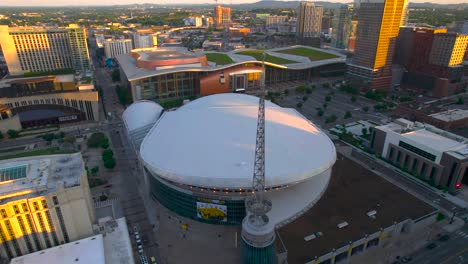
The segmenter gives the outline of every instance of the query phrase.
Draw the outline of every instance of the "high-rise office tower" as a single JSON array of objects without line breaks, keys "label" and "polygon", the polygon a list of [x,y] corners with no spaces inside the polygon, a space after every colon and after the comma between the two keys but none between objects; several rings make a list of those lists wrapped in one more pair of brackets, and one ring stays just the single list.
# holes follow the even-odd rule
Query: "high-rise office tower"
[{"label": "high-rise office tower", "polygon": [[323,11],[323,6],[317,6],[312,2],[304,1],[300,3],[298,10],[297,26],[296,29],[297,33],[297,37],[302,40],[309,38],[316,38],[320,37],[322,21]]},{"label": "high-rise office tower", "polygon": [[62,69],[74,69],[78,71],[86,71],[90,69],[90,61],[84,28],[72,24],[65,28],[22,27],[10,28],[4,25],[0,25],[0,44],[2,48],[9,71],[11,75],[20,75],[29,72],[33,72],[50,71]]},{"label": "high-rise office tower", "polygon": [[352,25],[351,17],[352,19],[352,11],[353,9],[351,5],[341,5],[340,8],[335,11],[335,15],[333,19],[333,27],[332,42],[332,46],[343,49],[348,47],[349,39],[351,35]]},{"label": "high-rise office tower", "polygon": [[222,7],[219,5],[218,4],[215,8],[215,21],[214,21],[216,29],[217,28],[222,28],[227,27],[230,25],[231,21],[231,8],[226,7]]},{"label": "high-rise office tower", "polygon": [[358,81],[367,89],[389,89],[391,84],[392,62],[396,41],[399,31],[401,21],[407,0],[362,0],[357,14],[358,18],[358,23],[356,35],[356,44],[352,63],[348,64],[348,76],[350,80]]}]

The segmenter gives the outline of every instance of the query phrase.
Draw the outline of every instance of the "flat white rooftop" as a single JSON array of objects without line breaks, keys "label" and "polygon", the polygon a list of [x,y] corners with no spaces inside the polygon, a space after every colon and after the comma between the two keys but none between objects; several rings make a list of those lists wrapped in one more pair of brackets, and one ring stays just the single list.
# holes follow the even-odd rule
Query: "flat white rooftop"
[{"label": "flat white rooftop", "polygon": [[453,109],[451,110],[445,111],[429,115],[432,117],[439,120],[447,122],[455,121],[460,120],[467,118],[468,118],[468,110],[460,109]]},{"label": "flat white rooftop", "polygon": [[105,235],[100,234],[90,237],[40,251],[12,259],[10,264],[74,264],[78,263],[89,264],[134,264],[132,249],[129,234],[126,223],[125,218],[123,217],[113,221],[109,221],[104,224]]},{"label": "flat white rooftop", "polygon": [[402,134],[403,138],[410,139],[410,140],[426,146],[432,149],[441,151],[443,152],[452,150],[456,150],[464,147],[466,145],[464,144],[449,138],[445,137],[424,129],[418,130]]},{"label": "flat white rooftop", "polygon": [[95,236],[90,237],[40,251],[36,252],[12,259],[10,264],[75,264],[79,263],[86,264],[106,264],[104,252],[103,235],[100,234]]},{"label": "flat white rooftop", "polygon": [[[0,197],[4,197],[8,199],[2,199],[2,203],[6,202],[10,199],[20,199],[27,195],[33,195],[37,192],[50,191],[56,190],[58,186],[68,187],[72,187],[80,184],[81,177],[84,173],[84,164],[80,153],[66,154],[39,156],[28,157],[4,160],[0,161]],[[16,193],[25,193],[22,195],[16,195],[9,198],[7,197]]]},{"label": "flat white rooftop", "polygon": [[[146,136],[141,145],[140,154],[147,167],[162,178],[179,183],[202,187],[229,188],[251,188],[255,153],[258,107],[258,97],[241,94],[219,94],[201,98],[191,102],[174,111],[164,113],[155,125]],[[334,164],[336,157],[335,147],[326,134],[293,109],[283,108],[270,102],[266,102],[265,143],[266,158],[265,162],[266,172],[266,188],[293,184],[306,180],[327,170]]]}]

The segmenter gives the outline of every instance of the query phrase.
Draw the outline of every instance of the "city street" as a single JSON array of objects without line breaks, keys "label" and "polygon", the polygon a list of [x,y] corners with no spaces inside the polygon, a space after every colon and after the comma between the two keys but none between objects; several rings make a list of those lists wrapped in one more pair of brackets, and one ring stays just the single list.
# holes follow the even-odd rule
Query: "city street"
[{"label": "city street", "polygon": [[450,234],[450,239],[446,241],[442,241],[438,240],[435,242],[436,247],[432,249],[424,248],[416,252],[412,255],[413,259],[410,263],[427,264],[464,264],[468,263],[468,226],[465,225],[463,228]]},{"label": "city street", "polygon": [[142,263],[137,248],[136,242],[133,234],[134,226],[138,229],[142,240],[144,253],[149,264],[152,255],[159,261],[158,245],[154,239],[154,230],[155,226],[151,222],[143,200],[141,194],[146,192],[146,190],[140,190],[139,185],[144,189],[143,177],[143,173],[139,170],[137,157],[130,144],[125,137],[125,132],[121,118],[124,108],[119,104],[117,95],[109,73],[107,69],[101,68],[95,55],[96,45],[94,39],[90,35],[90,54],[92,55],[95,69],[95,77],[96,85],[102,89],[102,98],[107,113],[102,113],[107,116],[107,120],[101,120],[106,123],[100,127],[108,133],[111,143],[111,147],[114,151],[117,165],[113,170],[115,171],[115,178],[111,181],[112,185],[109,191],[117,193],[122,206],[124,214],[126,218],[134,252],[136,263]]}]

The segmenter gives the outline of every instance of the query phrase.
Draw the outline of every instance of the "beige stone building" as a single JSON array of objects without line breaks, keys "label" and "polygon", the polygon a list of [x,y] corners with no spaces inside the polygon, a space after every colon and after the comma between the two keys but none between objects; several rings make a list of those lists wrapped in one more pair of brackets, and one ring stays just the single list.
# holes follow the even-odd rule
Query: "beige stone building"
[{"label": "beige stone building", "polygon": [[80,153],[70,154],[29,157],[0,161],[0,241],[2,245],[0,249],[0,258],[8,259],[63,244],[93,235],[92,225],[95,221],[95,214],[83,161]]}]

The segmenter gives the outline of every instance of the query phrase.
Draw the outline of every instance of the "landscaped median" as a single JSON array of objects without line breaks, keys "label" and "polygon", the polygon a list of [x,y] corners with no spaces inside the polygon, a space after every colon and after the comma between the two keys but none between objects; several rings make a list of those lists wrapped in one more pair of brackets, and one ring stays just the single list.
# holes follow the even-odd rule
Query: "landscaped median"
[{"label": "landscaped median", "polygon": [[299,56],[307,57],[308,58],[312,61],[324,60],[329,59],[338,58],[339,56],[329,53],[309,48],[303,47],[298,47],[294,48],[281,50],[274,51],[280,53]]},{"label": "landscaped median", "polygon": [[[299,63],[296,61],[294,61],[274,56],[267,53],[266,52],[265,61],[265,62],[282,65],[284,64],[288,64]],[[253,57],[258,61],[262,61],[263,55],[263,51],[261,50],[244,50],[246,51],[241,51],[236,53],[236,54],[245,55]]]}]

